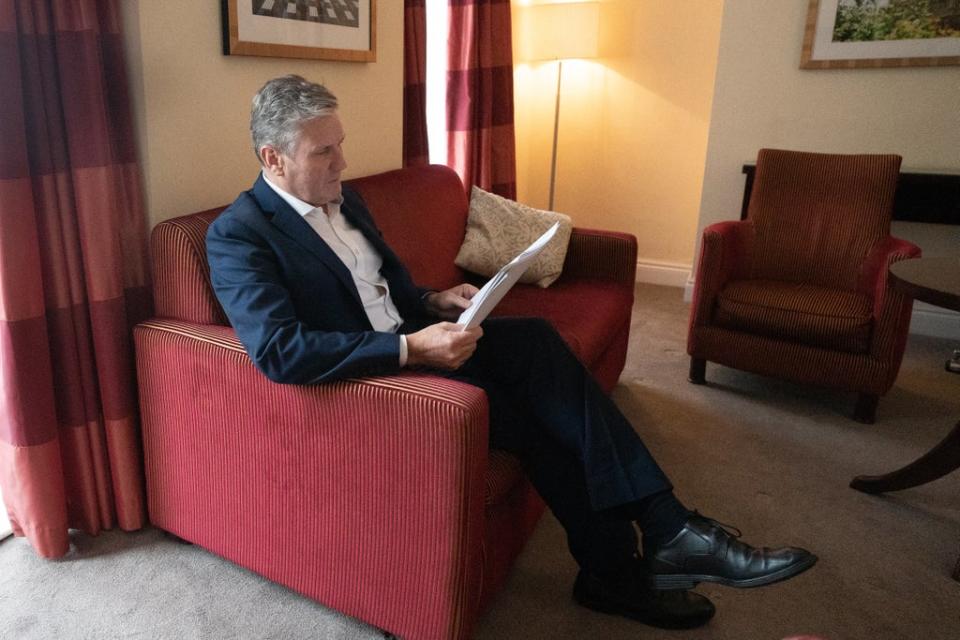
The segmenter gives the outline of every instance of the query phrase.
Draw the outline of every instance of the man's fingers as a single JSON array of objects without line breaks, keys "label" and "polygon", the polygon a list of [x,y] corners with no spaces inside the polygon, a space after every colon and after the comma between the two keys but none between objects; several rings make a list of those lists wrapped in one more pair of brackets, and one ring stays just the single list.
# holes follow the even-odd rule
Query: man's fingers
[{"label": "man's fingers", "polygon": [[446,294],[439,298],[437,306],[441,311],[448,311],[456,309],[462,310],[468,308],[472,303],[468,298],[451,291],[444,293]]},{"label": "man's fingers", "polygon": [[477,345],[477,341],[482,334],[482,330],[478,327],[470,329],[462,330],[460,325],[452,324],[456,331],[450,332],[449,354],[451,358],[449,364],[451,369],[456,369],[463,365],[473,354],[476,350]]},{"label": "man's fingers", "polygon": [[436,326],[441,327],[443,330],[461,335],[470,335],[478,338],[482,336],[483,332],[482,328],[478,326],[470,328],[464,328],[463,325],[447,321],[436,323]]},{"label": "man's fingers", "polygon": [[470,284],[463,284],[444,291],[429,294],[424,300],[429,312],[441,318],[449,320],[456,320],[460,313],[472,305],[471,299],[478,293],[479,289]]},{"label": "man's fingers", "polygon": [[477,340],[482,336],[482,329],[478,327],[465,329],[460,325],[450,322],[440,322],[407,336],[408,352],[408,363],[412,365],[424,365],[447,369],[458,369],[475,352]]}]

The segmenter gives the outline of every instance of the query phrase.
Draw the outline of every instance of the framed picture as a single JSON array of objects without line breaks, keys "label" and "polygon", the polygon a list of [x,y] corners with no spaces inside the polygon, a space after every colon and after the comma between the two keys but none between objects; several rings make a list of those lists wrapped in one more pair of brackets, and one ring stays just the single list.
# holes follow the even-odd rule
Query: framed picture
[{"label": "framed picture", "polygon": [[371,62],[376,60],[376,0],[221,0],[223,17],[223,54]]},{"label": "framed picture", "polygon": [[960,65],[960,0],[810,0],[800,67],[806,69],[820,69]]}]

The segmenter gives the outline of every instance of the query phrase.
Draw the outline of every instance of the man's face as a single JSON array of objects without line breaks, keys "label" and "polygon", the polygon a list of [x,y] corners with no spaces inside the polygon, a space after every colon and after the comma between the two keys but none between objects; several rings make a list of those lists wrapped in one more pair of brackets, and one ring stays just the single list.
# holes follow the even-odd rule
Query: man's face
[{"label": "man's face", "polygon": [[302,126],[290,155],[279,154],[278,165],[273,168],[272,176],[280,187],[303,201],[318,207],[339,199],[341,194],[341,173],[346,167],[342,146],[345,136],[340,119],[335,113],[306,121]]}]

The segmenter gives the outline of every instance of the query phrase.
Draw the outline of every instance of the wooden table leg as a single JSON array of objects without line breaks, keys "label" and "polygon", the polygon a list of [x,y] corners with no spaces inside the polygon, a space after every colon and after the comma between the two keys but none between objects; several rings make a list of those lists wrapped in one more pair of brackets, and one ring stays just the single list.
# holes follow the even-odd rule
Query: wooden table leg
[{"label": "wooden table leg", "polygon": [[870,494],[906,489],[924,484],[944,476],[960,467],[960,423],[958,423],[944,439],[932,449],[915,461],[899,469],[883,475],[873,476],[862,475],[854,478],[850,484],[851,488]]}]

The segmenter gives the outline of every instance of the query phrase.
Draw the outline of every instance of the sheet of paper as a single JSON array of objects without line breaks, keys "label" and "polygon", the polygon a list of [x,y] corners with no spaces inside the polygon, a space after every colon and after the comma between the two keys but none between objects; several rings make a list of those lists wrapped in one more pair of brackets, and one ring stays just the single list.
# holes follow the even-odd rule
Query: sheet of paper
[{"label": "sheet of paper", "polygon": [[480,290],[472,299],[472,304],[460,316],[457,322],[465,328],[471,328],[477,326],[483,321],[518,280],[556,233],[559,227],[559,223],[555,223],[527,248],[497,272]]}]

